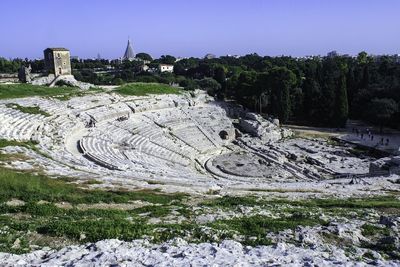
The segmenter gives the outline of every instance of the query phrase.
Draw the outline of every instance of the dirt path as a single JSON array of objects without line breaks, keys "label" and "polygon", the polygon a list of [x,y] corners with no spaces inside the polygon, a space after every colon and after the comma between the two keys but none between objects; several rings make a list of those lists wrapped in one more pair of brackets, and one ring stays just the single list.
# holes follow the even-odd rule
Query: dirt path
[{"label": "dirt path", "polygon": [[315,127],[292,125],[284,125],[284,127],[289,128],[302,137],[320,138],[337,137],[341,139],[352,143],[370,147],[395,154],[400,154],[400,131],[394,129],[384,128],[382,134],[380,133],[380,129],[362,122],[349,120],[345,128],[329,128]]}]

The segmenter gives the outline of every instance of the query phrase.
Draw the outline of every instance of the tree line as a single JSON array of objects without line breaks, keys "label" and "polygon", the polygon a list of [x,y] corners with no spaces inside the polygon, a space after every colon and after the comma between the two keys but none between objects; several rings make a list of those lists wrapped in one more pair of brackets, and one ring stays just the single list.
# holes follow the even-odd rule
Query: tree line
[{"label": "tree line", "polygon": [[303,58],[281,57],[262,57],[256,54],[252,54],[237,58],[233,57],[222,57],[214,59],[185,59],[175,63],[175,74],[196,80],[201,80],[205,78],[212,78],[221,85],[214,90],[217,97],[235,99],[246,107],[255,111],[272,115],[279,118],[283,123],[291,122],[317,126],[338,127],[344,126],[348,118],[364,120],[379,125],[400,128],[400,59],[396,56],[385,56],[373,57],[362,51],[357,57],[344,56]]},{"label": "tree line", "polygon": [[[140,53],[136,56],[141,60],[134,61],[82,60],[72,60],[72,68],[77,79],[96,84],[119,84],[136,81],[145,82],[157,82],[169,84],[178,84],[188,90],[200,88],[221,99],[234,99],[251,110],[277,117],[284,123],[291,122],[317,126],[340,127],[344,126],[348,118],[359,119],[383,126],[400,127],[400,59],[396,56],[385,56],[373,57],[362,51],[357,57],[344,56],[301,58],[260,56],[254,53],[240,57],[224,56],[210,59],[188,58],[178,60],[169,54],[154,60],[149,54]],[[6,60],[0,58],[0,72],[15,72],[22,65],[31,64],[33,72],[41,72],[44,68],[43,60],[30,61],[26,59]],[[151,73],[141,70],[144,62],[151,68],[155,68],[161,63],[174,65],[174,73]],[[100,74],[94,70],[109,69],[113,70]]]}]

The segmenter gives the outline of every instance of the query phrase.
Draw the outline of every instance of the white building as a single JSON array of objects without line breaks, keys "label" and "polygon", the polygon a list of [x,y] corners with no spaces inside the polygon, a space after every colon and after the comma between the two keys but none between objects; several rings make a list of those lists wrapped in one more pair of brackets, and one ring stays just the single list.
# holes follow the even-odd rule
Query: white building
[{"label": "white building", "polygon": [[172,73],[174,69],[174,66],[173,65],[165,64],[159,64],[158,68],[159,72],[168,72]]}]

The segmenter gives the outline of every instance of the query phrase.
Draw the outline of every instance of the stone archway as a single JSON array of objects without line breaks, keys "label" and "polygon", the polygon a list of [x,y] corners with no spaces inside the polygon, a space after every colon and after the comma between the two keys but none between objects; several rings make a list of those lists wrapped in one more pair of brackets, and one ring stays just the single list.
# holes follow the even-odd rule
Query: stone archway
[{"label": "stone archway", "polygon": [[226,140],[229,138],[229,135],[227,131],[223,130],[219,132],[219,135],[221,139]]}]

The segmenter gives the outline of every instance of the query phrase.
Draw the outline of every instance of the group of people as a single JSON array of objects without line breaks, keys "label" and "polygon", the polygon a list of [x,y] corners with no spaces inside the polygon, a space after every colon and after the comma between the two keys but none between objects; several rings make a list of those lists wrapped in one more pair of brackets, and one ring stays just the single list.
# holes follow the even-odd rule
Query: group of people
[{"label": "group of people", "polygon": [[[354,133],[358,136],[363,140],[364,140],[364,136],[366,141],[369,140],[372,142],[374,140],[374,136],[370,129],[366,128],[365,131],[361,131],[357,128],[353,128],[352,131]],[[386,141],[384,137],[381,137],[380,141],[375,145],[380,146],[378,145],[384,146],[382,145],[388,146],[390,141],[389,138],[386,138]]]}]

